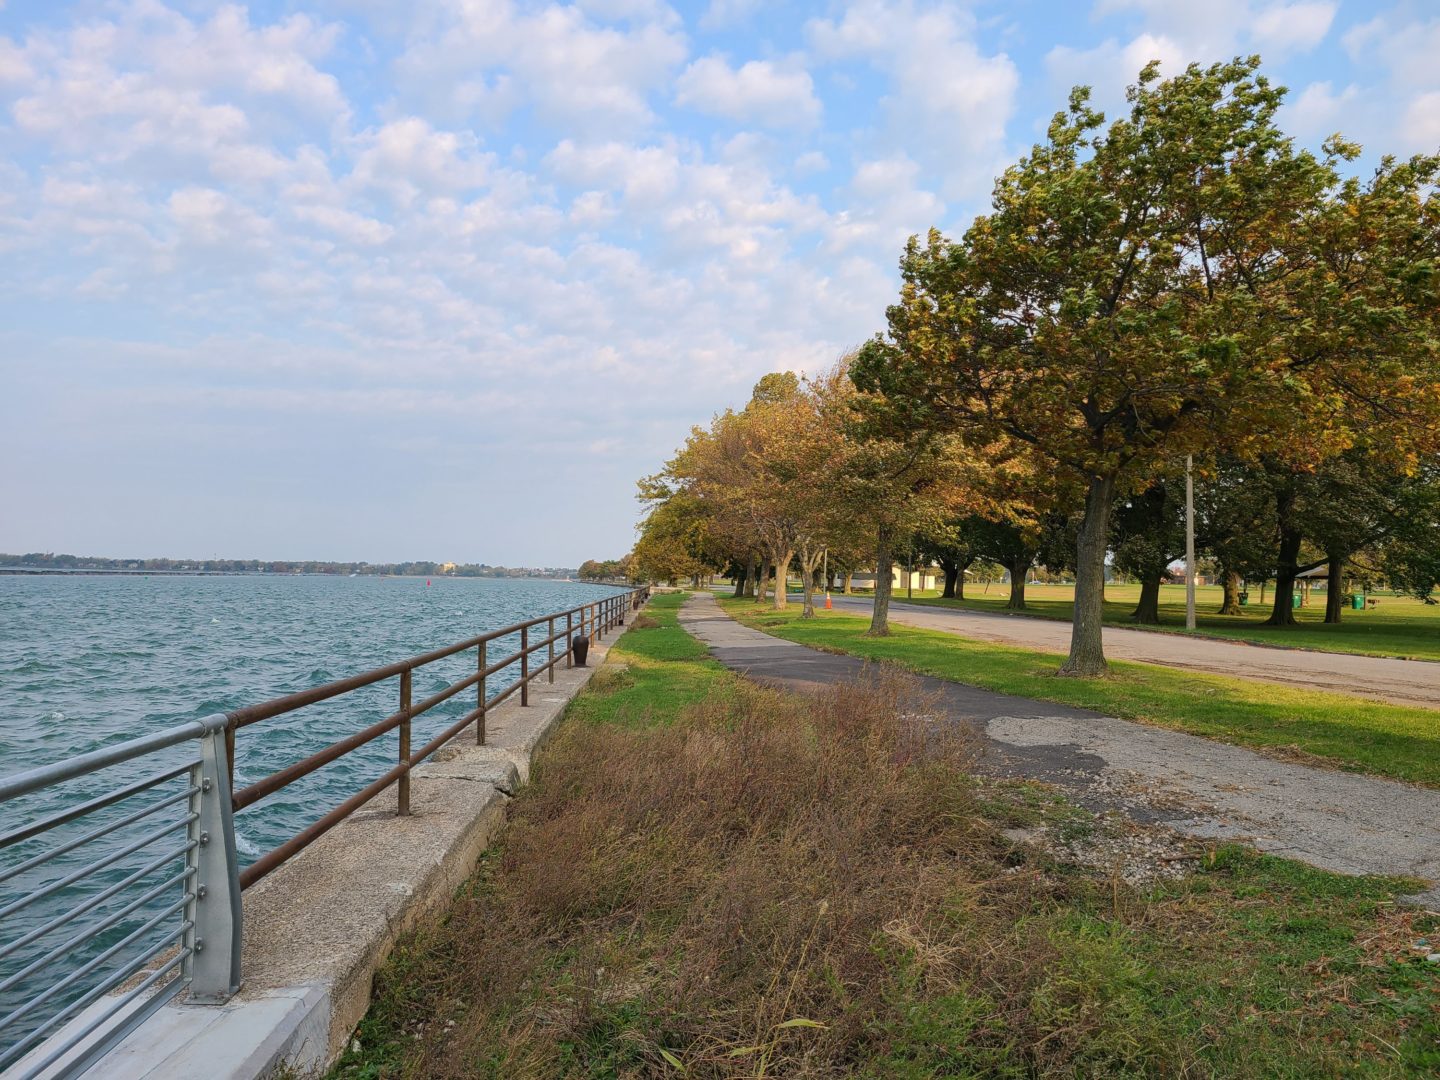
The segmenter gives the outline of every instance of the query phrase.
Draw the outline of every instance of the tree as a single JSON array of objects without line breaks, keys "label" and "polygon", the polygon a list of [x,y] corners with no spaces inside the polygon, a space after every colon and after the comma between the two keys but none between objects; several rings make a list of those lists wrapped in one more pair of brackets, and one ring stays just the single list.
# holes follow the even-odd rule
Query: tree
[{"label": "tree", "polygon": [[1161,475],[1145,489],[1120,501],[1112,514],[1111,546],[1115,568],[1138,579],[1141,585],[1141,595],[1131,619],[1140,624],[1159,624],[1159,591],[1173,561],[1183,555],[1185,550],[1184,506],[1184,476]]},{"label": "tree", "polygon": [[[912,238],[902,260],[902,296],[888,311],[888,334],[866,344],[857,363],[857,383],[885,399],[899,425],[958,432],[973,446],[1020,442],[1085,485],[1085,506],[1077,536],[1075,604],[1070,653],[1061,673],[1087,677],[1105,671],[1101,633],[1106,549],[1114,500],[1144,489],[1165,466],[1221,442],[1252,454],[1302,436],[1322,456],[1354,439],[1354,427],[1380,403],[1394,406],[1396,366],[1348,362],[1336,345],[1363,322],[1358,313],[1326,310],[1323,274],[1306,274],[1322,236],[1344,233],[1336,222],[1315,223],[1339,186],[1335,164],[1355,149],[1332,140],[1323,159],[1294,148],[1273,123],[1283,93],[1258,74],[1258,57],[1188,70],[1161,82],[1152,63],[1129,92],[1130,115],[1106,127],[1081,87],[1049,127],[1048,139],[998,179],[991,213],[980,217],[957,244],[932,231],[925,246]],[[1414,301],[1400,306],[1408,311],[1432,302],[1433,272],[1407,275]],[[1393,325],[1394,310],[1377,321]]]}]

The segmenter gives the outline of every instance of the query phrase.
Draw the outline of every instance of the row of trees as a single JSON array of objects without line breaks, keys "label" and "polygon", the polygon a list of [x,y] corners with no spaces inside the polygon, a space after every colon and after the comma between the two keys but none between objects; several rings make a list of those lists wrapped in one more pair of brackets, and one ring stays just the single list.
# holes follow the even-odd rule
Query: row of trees
[{"label": "row of trees", "polygon": [[1289,623],[1295,578],[1309,566],[1330,565],[1332,617],[1339,619],[1339,583],[1357,559],[1402,588],[1428,597],[1440,573],[1440,157],[1386,158],[1367,180],[1343,175],[1360,150],[1336,136],[1317,154],[1297,148],[1274,123],[1284,91],[1268,84],[1254,56],[1160,80],[1152,63],[1129,93],[1129,115],[1108,125],[1078,88],[1041,143],[997,180],[991,209],[956,240],[935,231],[905,247],[900,298],[887,312],[888,328],[827,374],[804,384],[791,375],[766,376],[747,406],[696,430],[665,470],[640,485],[648,510],[634,554],[636,570],[670,576],[728,564],[764,585],[766,562],[781,583],[793,559],[808,586],[823,555],[877,567],[874,633],[884,633],[891,561],[898,546],[913,544],[938,560],[957,589],[968,561],[990,559],[1011,569],[1012,605],[1023,606],[1025,567],[1073,568],[1076,583],[1073,636],[1063,674],[1090,676],[1105,670],[1100,628],[1107,562],[1145,584],[1136,619],[1156,620],[1159,582],[1181,550],[1184,460],[1196,460],[1201,544],[1221,569],[1230,609],[1241,578],[1276,579],[1272,622]]}]

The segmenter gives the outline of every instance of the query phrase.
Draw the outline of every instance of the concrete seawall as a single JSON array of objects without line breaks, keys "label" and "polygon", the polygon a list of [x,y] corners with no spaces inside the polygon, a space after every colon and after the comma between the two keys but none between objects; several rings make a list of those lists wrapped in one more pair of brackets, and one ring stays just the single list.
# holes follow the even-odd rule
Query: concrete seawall
[{"label": "concrete seawall", "polygon": [[588,668],[557,668],[553,685],[542,677],[531,684],[529,707],[521,707],[515,694],[490,714],[485,747],[474,746],[473,729],[463,733],[412,773],[411,816],[399,818],[392,788],[244,893],[243,987],[224,1006],[166,1005],[91,1069],[89,1075],[114,1080],[255,1080],[285,1069],[302,1076],[320,1072],[338,1058],[369,1005],[374,974],[404,932],[439,914],[504,822],[508,801],[529,777],[534,755],[554,733],[568,703],[588,681],[623,628],[615,628],[608,641],[592,642]]}]

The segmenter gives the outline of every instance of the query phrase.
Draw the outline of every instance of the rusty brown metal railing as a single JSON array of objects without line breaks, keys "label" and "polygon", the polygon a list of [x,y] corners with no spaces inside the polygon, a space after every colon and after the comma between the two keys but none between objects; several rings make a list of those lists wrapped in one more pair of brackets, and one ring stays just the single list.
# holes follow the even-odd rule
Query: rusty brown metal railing
[{"label": "rusty brown metal railing", "polygon": [[[555,666],[562,661],[571,666],[571,635],[578,633],[592,641],[625,622],[627,613],[643,604],[650,594],[647,586],[485,633],[454,644],[372,670],[226,713],[225,738],[234,812],[241,811],[298,780],[393,731],[398,731],[397,764],[301,831],[263,855],[238,874],[241,889],[254,884],[388,788],[397,784],[398,814],[409,814],[411,770],[474,723],[478,745],[485,742],[487,713],[519,690],[521,706],[528,706],[530,682],[544,674],[553,683]],[[296,762],[238,790],[232,788],[237,732],[259,723],[397,677],[399,681],[398,711]],[[416,703],[411,700],[412,676],[417,669],[471,649],[478,650],[475,672]],[[412,720],[473,686],[477,688],[475,706],[416,751],[411,748]],[[487,643],[519,633],[521,641],[518,651],[490,664]],[[490,698],[485,691],[488,679],[514,665],[519,677]],[[531,655],[544,650],[547,656],[539,666],[531,664]],[[544,637],[534,638],[529,631],[544,624]],[[556,633],[556,621],[564,618],[565,631]],[[563,652],[554,646],[563,639]]]}]

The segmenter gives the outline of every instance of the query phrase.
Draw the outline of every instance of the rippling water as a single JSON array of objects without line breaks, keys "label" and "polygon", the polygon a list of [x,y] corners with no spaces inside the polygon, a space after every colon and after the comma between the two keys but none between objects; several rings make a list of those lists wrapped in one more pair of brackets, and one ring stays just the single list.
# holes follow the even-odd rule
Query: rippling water
[{"label": "rippling water", "polygon": [[[609,587],[538,580],[344,577],[136,577],[0,576],[0,775],[72,756],[189,719],[230,710],[391,662],[478,634],[614,594]],[[243,729],[236,735],[236,787],[252,782],[396,710],[399,680],[394,680]],[[395,763],[396,736],[392,733],[264,800],[237,817],[237,842],[246,863],[302,828]],[[65,889],[4,920],[0,947],[75,903],[76,888],[96,890],[164,849],[163,844],[119,861],[86,885]],[[123,830],[0,886],[0,908],[122,847]],[[476,668],[473,650],[416,672],[412,694],[417,701]],[[415,721],[413,743],[418,748],[475,703],[466,692]],[[59,793],[0,805],[0,833],[60,808]],[[107,770],[103,784],[78,779],[64,788],[66,800],[87,796],[155,770],[153,760],[141,768]],[[0,960],[0,984],[52,946],[40,942]],[[0,871],[39,849],[27,844],[0,854]],[[514,652],[516,640],[490,643],[490,662]],[[19,986],[0,994],[0,1013],[19,999]],[[101,942],[115,941],[135,920],[122,920]],[[493,677],[491,695],[514,677]],[[179,762],[185,753],[178,747],[163,760]],[[92,945],[75,953],[76,959],[97,953]]]}]

